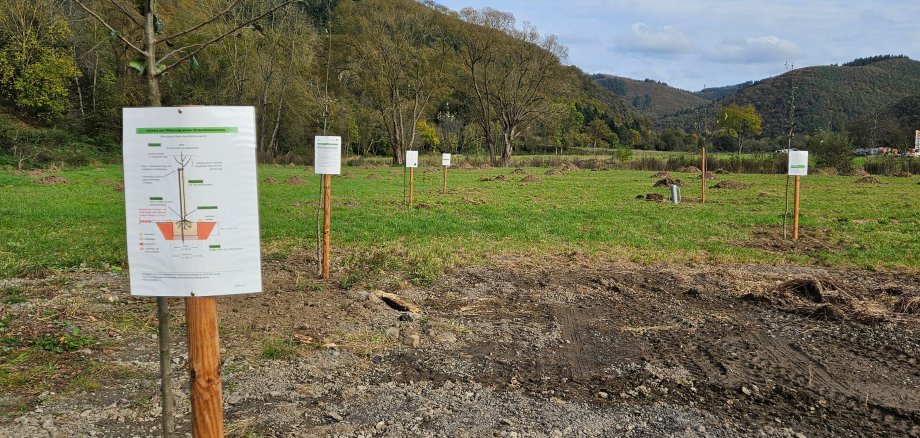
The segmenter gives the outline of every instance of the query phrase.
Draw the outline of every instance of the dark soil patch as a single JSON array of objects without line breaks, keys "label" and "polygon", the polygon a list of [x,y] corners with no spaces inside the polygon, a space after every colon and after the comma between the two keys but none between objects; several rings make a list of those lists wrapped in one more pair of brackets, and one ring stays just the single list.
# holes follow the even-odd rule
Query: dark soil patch
[{"label": "dark soil patch", "polygon": [[720,168],[715,171],[716,174],[730,174],[731,172],[727,170]]},{"label": "dark soil patch", "polygon": [[857,179],[854,183],[861,184],[882,184],[880,180],[879,180],[873,176],[869,175],[871,176],[867,176]]},{"label": "dark soil patch", "polygon": [[893,176],[895,177],[908,178],[912,177],[912,174],[909,172],[899,172],[892,175]]},{"label": "dark soil patch", "polygon": [[657,188],[664,187],[666,188],[672,185],[676,185],[682,187],[684,182],[680,179],[663,178],[655,183],[652,188]]},{"label": "dark soil patch", "polygon": [[861,168],[855,168],[846,173],[847,176],[858,177],[863,177],[871,175],[868,172]]},{"label": "dark soil patch", "polygon": [[526,176],[519,181],[522,183],[538,183],[542,182],[542,179],[536,176],[532,175],[528,175]]},{"label": "dark soil patch", "polygon": [[284,180],[285,184],[292,185],[304,185],[309,184],[307,180],[299,176],[294,175],[296,176],[291,176]]},{"label": "dark soil patch", "polygon": [[493,178],[494,181],[508,181],[508,180],[507,176],[503,175],[499,175]]},{"label": "dark soil patch", "polygon": [[650,201],[661,202],[665,200],[665,196],[659,193],[649,193],[645,195],[639,195],[638,194],[637,199],[643,199],[646,201]]},{"label": "dark soil patch", "polygon": [[748,184],[729,180],[725,180],[718,183],[712,186],[711,188],[716,189],[746,189],[750,187]]},{"label": "dark soil patch", "polygon": [[685,168],[684,172],[695,173],[701,173],[701,171],[698,167],[694,166],[690,166]]},{"label": "dark soil patch", "polygon": [[762,227],[755,228],[749,240],[732,242],[734,245],[760,249],[771,252],[783,253],[788,252],[817,252],[826,251],[833,252],[845,250],[849,247],[844,243],[831,241],[830,230],[810,227],[800,227],[798,241],[792,240],[792,227],[790,219],[785,240],[783,236],[782,226]]},{"label": "dark soil patch", "polygon": [[65,185],[70,183],[70,181],[63,177],[53,175],[47,176],[39,179],[35,181],[36,184],[47,185]]},{"label": "dark soil patch", "polygon": [[511,174],[520,175],[529,175],[529,172],[526,170],[522,168],[517,168],[511,172]]},{"label": "dark soil patch", "polygon": [[278,180],[277,179],[272,177],[267,177],[269,178],[265,178],[263,181],[264,184],[273,185],[278,184]]}]

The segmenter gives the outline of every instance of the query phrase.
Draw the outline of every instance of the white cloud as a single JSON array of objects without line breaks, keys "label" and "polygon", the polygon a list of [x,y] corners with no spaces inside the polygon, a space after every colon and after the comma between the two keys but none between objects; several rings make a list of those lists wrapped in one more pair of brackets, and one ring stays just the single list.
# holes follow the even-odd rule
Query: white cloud
[{"label": "white cloud", "polygon": [[665,26],[655,29],[643,23],[634,23],[632,27],[632,33],[615,39],[616,48],[631,52],[662,55],[669,55],[687,53],[693,50],[693,45],[689,38],[673,26]]},{"label": "white cloud", "polygon": [[708,61],[733,64],[749,64],[779,62],[797,60],[804,57],[802,50],[796,43],[774,36],[763,36],[759,37],[748,37],[741,40],[725,40],[720,47],[705,52],[704,56]]}]

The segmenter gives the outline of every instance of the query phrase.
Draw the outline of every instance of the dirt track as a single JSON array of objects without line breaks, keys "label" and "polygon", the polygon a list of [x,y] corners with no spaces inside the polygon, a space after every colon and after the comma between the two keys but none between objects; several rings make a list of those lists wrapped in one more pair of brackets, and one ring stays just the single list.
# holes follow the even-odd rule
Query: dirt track
[{"label": "dirt track", "polygon": [[[296,268],[271,265],[266,294],[221,300],[225,398],[229,435],[309,436],[920,436],[920,316],[913,300],[920,295],[920,275],[801,267],[640,265],[592,261],[576,256],[559,256],[539,263],[511,262],[459,269],[431,288],[410,287],[397,293],[423,307],[418,316],[397,312],[364,291],[294,290]],[[99,359],[137,366],[144,378],[108,383],[97,391],[62,398],[46,397],[38,408],[3,426],[0,436],[31,436],[52,429],[51,437],[97,433],[101,436],[147,436],[156,433],[155,339],[145,335],[99,353]],[[259,340],[268,336],[290,336],[303,342],[296,356],[270,362],[255,357]],[[818,289],[794,289],[781,284],[791,279],[816,279]],[[124,291],[124,279],[84,279],[91,289],[101,282]],[[418,348],[402,343],[417,333]],[[108,312],[104,305],[86,312]]]}]

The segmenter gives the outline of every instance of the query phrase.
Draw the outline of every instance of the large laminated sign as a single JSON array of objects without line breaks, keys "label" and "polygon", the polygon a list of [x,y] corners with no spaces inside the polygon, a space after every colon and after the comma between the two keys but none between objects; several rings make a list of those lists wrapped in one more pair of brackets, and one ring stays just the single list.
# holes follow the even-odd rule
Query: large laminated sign
[{"label": "large laminated sign", "polygon": [[808,176],[808,151],[789,151],[788,156],[788,175],[795,176]]},{"label": "large laminated sign", "polygon": [[442,166],[448,167],[451,166],[451,154],[449,153],[443,153],[442,156]]},{"label": "large laminated sign", "polygon": [[418,151],[413,151],[409,150],[411,151],[406,151],[406,156],[405,167],[412,168],[418,167]]},{"label": "large laminated sign", "polygon": [[341,174],[341,151],[342,141],[340,136],[316,136],[314,142],[314,168],[315,174],[324,174],[337,175]]},{"label": "large laminated sign", "polygon": [[256,132],[254,107],[154,107],[150,108],[124,108],[123,113],[123,146],[128,259],[132,295],[151,296],[211,296],[262,292],[256,162]]}]

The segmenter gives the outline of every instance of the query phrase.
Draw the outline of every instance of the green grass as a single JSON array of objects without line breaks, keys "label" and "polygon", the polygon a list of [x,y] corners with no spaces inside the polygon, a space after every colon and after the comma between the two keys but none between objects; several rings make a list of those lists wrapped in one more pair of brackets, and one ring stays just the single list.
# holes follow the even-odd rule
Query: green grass
[{"label": "green grass", "polygon": [[[636,200],[637,195],[665,190],[651,188],[653,181],[648,171],[578,171],[559,176],[543,176],[544,169],[530,169],[543,183],[519,184],[520,175],[509,175],[510,182],[479,182],[480,177],[511,173],[509,169],[450,170],[449,195],[440,195],[441,174],[416,173],[415,208],[403,207],[402,168],[346,168],[349,176],[333,178],[333,251],[361,255],[344,271],[353,277],[337,279],[352,284],[368,277],[368,270],[402,270],[411,281],[427,285],[448,265],[478,261],[506,251],[527,254],[576,251],[648,262],[667,261],[790,263],[869,267],[919,267],[920,261],[920,186],[917,178],[882,178],[883,186],[854,185],[852,177],[810,176],[803,178],[802,217],[803,235],[821,229],[822,238],[840,249],[833,250],[772,252],[738,244],[762,227],[779,227],[782,222],[785,177],[781,175],[723,175],[719,178],[751,183],[752,188],[743,190],[707,190],[708,203],[653,203]],[[125,267],[125,232],[123,194],[96,182],[101,179],[121,180],[121,167],[109,166],[102,170],[80,169],[60,173],[72,183],[60,186],[35,185],[28,176],[0,172],[0,277],[36,275],[52,270],[80,268],[117,270]],[[319,195],[319,178],[297,167],[260,166],[260,181],[271,176],[281,184],[259,184],[263,250],[267,260],[284,261],[293,250],[314,248],[316,231],[315,204]],[[698,197],[698,179],[684,173],[691,185],[684,187],[684,198]],[[283,180],[297,174],[310,180],[306,186],[285,185]]]}]

